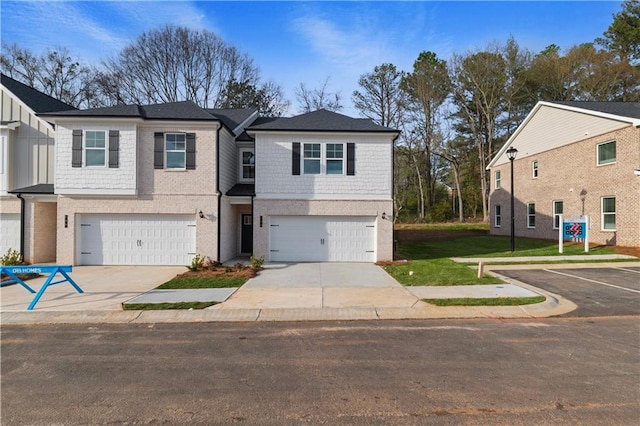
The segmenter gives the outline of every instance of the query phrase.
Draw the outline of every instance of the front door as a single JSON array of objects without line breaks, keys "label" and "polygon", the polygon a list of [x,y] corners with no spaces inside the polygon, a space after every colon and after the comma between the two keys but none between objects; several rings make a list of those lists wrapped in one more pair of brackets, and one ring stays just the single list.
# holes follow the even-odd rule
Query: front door
[{"label": "front door", "polygon": [[253,239],[253,233],[252,214],[242,214],[241,217],[242,224],[241,229],[241,253],[252,253]]}]

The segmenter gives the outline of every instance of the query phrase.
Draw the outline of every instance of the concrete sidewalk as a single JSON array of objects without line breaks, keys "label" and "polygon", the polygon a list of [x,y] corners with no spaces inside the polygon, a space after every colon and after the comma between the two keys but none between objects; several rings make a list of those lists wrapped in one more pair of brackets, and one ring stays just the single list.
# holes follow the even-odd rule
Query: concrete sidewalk
[{"label": "concrete sidewalk", "polygon": [[[559,315],[577,308],[572,302],[522,283],[492,286],[402,287],[380,267],[370,264],[316,264],[269,264],[263,272],[239,289],[169,290],[154,290],[155,286],[184,271],[183,267],[172,268],[140,267],[76,267],[72,275],[86,293],[77,294],[66,284],[51,287],[33,311],[24,311],[33,296],[17,285],[2,288],[0,320],[4,324],[81,323],[162,323],[185,322],[343,320],[466,318],[532,318]],[[529,296],[539,294],[546,295],[547,301],[535,305],[486,307],[439,307],[422,302],[422,298]],[[213,299],[224,303],[200,310],[124,311],[120,305],[125,302],[150,303],[177,301],[207,301],[191,299]],[[37,289],[40,278],[29,282]]]}]

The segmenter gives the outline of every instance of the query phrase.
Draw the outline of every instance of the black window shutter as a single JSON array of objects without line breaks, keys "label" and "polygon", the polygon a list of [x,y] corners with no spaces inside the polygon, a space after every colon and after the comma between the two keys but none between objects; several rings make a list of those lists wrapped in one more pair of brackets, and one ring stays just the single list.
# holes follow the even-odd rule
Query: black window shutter
[{"label": "black window shutter", "polygon": [[355,175],[355,143],[347,143],[347,175],[351,176]]},{"label": "black window shutter", "polygon": [[186,169],[191,170],[195,169],[196,163],[196,137],[194,133],[186,133]]},{"label": "black window shutter", "polygon": [[293,142],[292,151],[292,175],[300,175],[300,156],[301,150],[300,152],[301,147],[299,142]]},{"label": "black window shutter", "polygon": [[160,169],[164,168],[164,134],[160,132],[156,132],[154,135],[154,169]]},{"label": "black window shutter", "polygon": [[73,130],[72,135],[72,167],[82,167],[82,137],[83,133],[82,130]]},{"label": "black window shutter", "polygon": [[119,130],[109,130],[109,137],[109,168],[119,168]]}]

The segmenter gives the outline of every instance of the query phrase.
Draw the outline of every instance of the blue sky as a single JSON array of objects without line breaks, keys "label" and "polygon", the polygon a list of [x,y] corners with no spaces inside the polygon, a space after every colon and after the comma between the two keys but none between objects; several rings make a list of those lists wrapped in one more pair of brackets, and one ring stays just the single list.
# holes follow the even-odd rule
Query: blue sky
[{"label": "blue sky", "polygon": [[298,112],[293,89],[303,82],[310,88],[318,86],[330,76],[329,90],[342,92],[344,113],[356,115],[349,100],[360,75],[372,71],[375,66],[387,61],[408,72],[421,50],[431,50],[444,60],[453,54],[482,49],[493,41],[504,42],[511,35],[523,47],[537,53],[553,42],[564,49],[600,37],[612,21],[612,15],[621,9],[620,1],[499,1],[411,1],[407,2],[321,1],[315,2],[225,1],[16,1],[0,2],[2,43],[16,43],[39,54],[48,47],[64,46],[85,62],[99,64],[100,60],[114,54],[144,31],[156,28],[168,23],[212,31],[250,56],[260,68],[263,80],[273,80],[282,86],[292,103],[290,114]]}]

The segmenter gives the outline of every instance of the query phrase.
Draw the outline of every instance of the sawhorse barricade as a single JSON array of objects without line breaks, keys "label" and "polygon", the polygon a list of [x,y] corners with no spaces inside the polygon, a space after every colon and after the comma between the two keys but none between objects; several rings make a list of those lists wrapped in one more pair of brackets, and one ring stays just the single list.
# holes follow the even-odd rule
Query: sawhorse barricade
[{"label": "sawhorse barricade", "polygon": [[[78,286],[68,274],[68,272],[72,272],[72,265],[32,265],[14,266],[0,266],[0,275],[6,275],[12,279],[8,281],[3,281],[1,285],[11,284],[15,283],[19,284],[31,293],[37,293],[16,275],[19,274],[50,274],[32,301],[27,308],[27,310],[32,310],[43,294],[48,287],[54,285],[69,282],[78,293],[84,293],[82,289]],[[53,282],[54,277],[59,273],[64,279]]]}]

